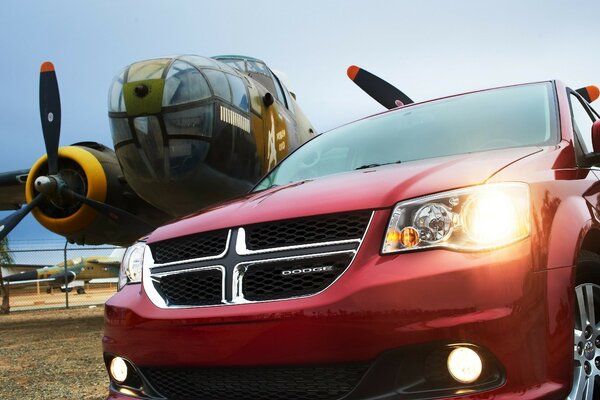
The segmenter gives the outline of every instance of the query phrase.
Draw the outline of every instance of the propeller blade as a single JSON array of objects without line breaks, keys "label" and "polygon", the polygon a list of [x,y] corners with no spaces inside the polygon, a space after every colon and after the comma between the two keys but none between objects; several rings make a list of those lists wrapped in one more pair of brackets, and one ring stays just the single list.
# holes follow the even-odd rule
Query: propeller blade
[{"label": "propeller blade", "polygon": [[[359,67],[353,65],[348,68],[347,73],[349,78],[364,91],[374,99],[385,107],[389,109],[397,108],[400,105],[404,105],[413,103],[415,102],[397,88],[375,75]],[[397,101],[403,103],[398,105]]]},{"label": "propeller blade", "polygon": [[576,90],[577,94],[578,93],[589,103],[593,102],[600,97],[600,90],[597,86],[591,85]]},{"label": "propeller blade", "polygon": [[48,166],[49,176],[58,173],[58,147],[60,135],[61,113],[59,90],[56,75],[53,64],[49,62],[45,62],[41,65],[39,94],[40,106],[40,113],[41,121],[48,161]]},{"label": "propeller blade", "polygon": [[15,212],[0,222],[0,240],[4,239],[15,227],[33,208],[39,204],[43,197],[43,194],[38,194],[32,201],[25,206]]},{"label": "propeller blade", "polygon": [[117,223],[127,225],[136,229],[136,232],[140,237],[147,234],[156,228],[138,217],[126,211],[95,200],[90,199],[65,187],[63,192],[89,206],[104,216]]}]

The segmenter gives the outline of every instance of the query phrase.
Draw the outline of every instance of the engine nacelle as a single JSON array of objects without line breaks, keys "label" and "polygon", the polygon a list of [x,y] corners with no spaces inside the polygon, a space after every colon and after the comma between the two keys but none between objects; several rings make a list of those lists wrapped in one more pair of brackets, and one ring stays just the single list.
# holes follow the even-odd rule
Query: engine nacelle
[{"label": "engine nacelle", "polygon": [[[58,148],[59,175],[70,189],[91,199],[128,211],[157,224],[167,219],[165,215],[142,200],[127,186],[117,159],[113,151],[102,145],[94,143],[81,143],[76,145]],[[35,218],[46,228],[65,237],[70,241],[80,244],[98,244],[109,243],[128,245],[138,239],[138,235],[130,226],[120,225],[100,214],[90,207],[75,199],[57,196],[52,198],[45,198],[32,212]],[[38,193],[34,184],[38,177],[47,175],[47,155],[43,155],[31,168],[26,183],[26,199],[29,204]]]}]

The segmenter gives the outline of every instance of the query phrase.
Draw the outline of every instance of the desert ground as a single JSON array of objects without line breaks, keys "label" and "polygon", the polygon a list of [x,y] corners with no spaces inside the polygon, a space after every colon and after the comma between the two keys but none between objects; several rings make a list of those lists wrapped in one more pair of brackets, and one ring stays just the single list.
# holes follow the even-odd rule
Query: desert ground
[{"label": "desert ground", "polygon": [[104,399],[107,393],[108,381],[103,362],[101,345],[103,321],[103,306],[87,306],[67,309],[52,309],[40,311],[22,311],[0,316],[0,400],[25,399],[37,400],[42,399]]}]

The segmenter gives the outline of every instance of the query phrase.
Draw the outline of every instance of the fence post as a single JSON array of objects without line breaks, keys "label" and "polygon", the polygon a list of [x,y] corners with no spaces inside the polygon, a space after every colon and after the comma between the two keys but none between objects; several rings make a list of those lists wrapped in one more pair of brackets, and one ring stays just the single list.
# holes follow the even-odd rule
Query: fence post
[{"label": "fence post", "polygon": [[67,252],[68,240],[65,241],[64,252],[64,273],[65,287],[65,291],[66,307],[68,310],[69,306],[69,294],[68,281],[68,277],[67,272],[68,274],[67,259]]},{"label": "fence post", "polygon": [[3,264],[0,264],[0,292],[1,296],[0,305],[0,314],[9,314],[10,310],[10,301],[9,286],[10,286],[8,282],[4,283],[4,278],[3,278],[1,269]]}]

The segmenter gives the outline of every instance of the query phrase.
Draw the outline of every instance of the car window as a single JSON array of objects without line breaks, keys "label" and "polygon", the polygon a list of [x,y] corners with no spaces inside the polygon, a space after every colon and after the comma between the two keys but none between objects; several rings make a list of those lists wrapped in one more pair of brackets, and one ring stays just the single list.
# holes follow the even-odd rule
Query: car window
[{"label": "car window", "polygon": [[593,122],[592,118],[587,110],[576,95],[571,94],[570,98],[573,126],[574,129],[582,140],[582,144],[584,152],[592,154],[593,150],[591,132]]},{"label": "car window", "polygon": [[275,168],[255,189],[260,190],[273,186],[379,165],[512,147],[544,145],[556,143],[558,137],[554,88],[550,83],[539,83],[477,92],[406,107],[349,124],[316,137],[301,147]]}]

